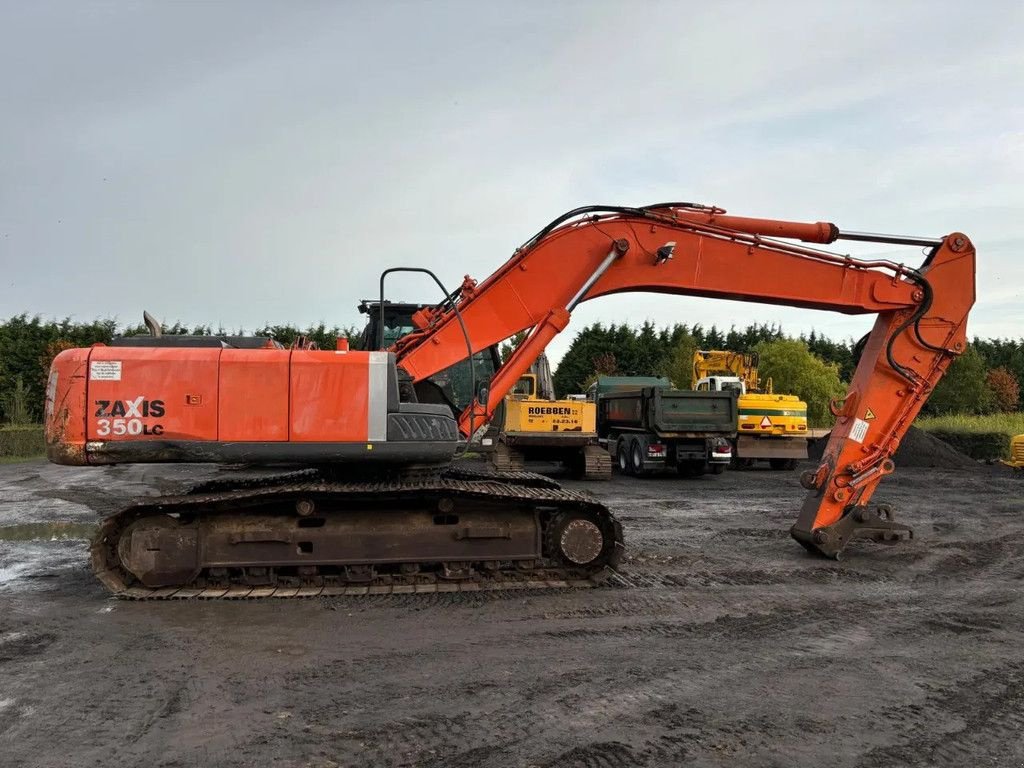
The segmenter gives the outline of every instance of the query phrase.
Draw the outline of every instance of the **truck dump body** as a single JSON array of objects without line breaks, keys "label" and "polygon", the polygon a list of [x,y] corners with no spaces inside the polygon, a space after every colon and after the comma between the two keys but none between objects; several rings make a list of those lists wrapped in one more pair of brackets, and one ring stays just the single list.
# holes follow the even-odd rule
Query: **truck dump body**
[{"label": "truck dump body", "polygon": [[730,436],[736,433],[737,401],[735,394],[730,392],[697,392],[673,390],[662,387],[645,387],[637,390],[618,392],[600,396],[598,403],[598,430],[602,438],[615,431],[649,431],[661,436],[703,436],[712,433]]}]

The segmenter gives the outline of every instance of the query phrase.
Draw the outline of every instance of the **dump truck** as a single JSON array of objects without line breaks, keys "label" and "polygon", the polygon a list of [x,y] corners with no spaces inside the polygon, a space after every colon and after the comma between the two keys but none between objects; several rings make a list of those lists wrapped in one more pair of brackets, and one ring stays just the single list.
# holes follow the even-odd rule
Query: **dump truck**
[{"label": "dump truck", "polygon": [[758,373],[759,357],[755,351],[742,353],[722,350],[699,350],[694,353],[692,387],[698,391],[713,391],[736,390],[738,394],[738,432],[734,442],[733,463],[737,466],[749,466],[758,460],[765,460],[773,470],[794,470],[798,461],[808,458],[808,441],[807,404],[797,396],[774,393],[771,378],[762,381]]},{"label": "dump truck", "polygon": [[563,463],[575,478],[593,480],[608,480],[611,475],[612,465],[610,456],[598,442],[596,427],[596,407],[595,403],[573,399],[554,399],[552,376],[546,354],[540,354],[528,373],[522,375],[510,394],[506,397],[504,422],[490,453],[491,464],[500,471],[519,471],[530,461],[551,461]]},{"label": "dump truck", "polygon": [[737,393],[732,390],[720,392],[697,392],[673,389],[667,379],[655,377],[600,377],[591,388],[597,405],[597,426],[599,438],[615,458],[619,471],[625,474],[639,476],[673,467],[682,477],[694,477],[710,472],[717,475],[723,472],[732,460],[732,442],[736,435]]}]

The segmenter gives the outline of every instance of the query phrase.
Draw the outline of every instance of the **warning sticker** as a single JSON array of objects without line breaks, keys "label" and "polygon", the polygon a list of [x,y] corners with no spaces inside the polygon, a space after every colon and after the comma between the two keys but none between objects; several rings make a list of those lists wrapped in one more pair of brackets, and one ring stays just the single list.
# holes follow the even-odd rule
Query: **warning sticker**
[{"label": "warning sticker", "polygon": [[772,422],[768,416],[764,416],[760,422],[760,427],[764,429],[772,427]]},{"label": "warning sticker", "polygon": [[866,420],[872,420],[875,418],[875,414],[873,412],[870,408],[867,408],[866,411],[864,418]]},{"label": "warning sticker", "polygon": [[850,432],[850,438],[858,443],[863,443],[867,435],[869,429],[869,425],[867,421],[860,419],[855,419],[854,424]]},{"label": "warning sticker", "polygon": [[122,374],[122,361],[90,361],[90,380],[95,381],[120,381]]}]

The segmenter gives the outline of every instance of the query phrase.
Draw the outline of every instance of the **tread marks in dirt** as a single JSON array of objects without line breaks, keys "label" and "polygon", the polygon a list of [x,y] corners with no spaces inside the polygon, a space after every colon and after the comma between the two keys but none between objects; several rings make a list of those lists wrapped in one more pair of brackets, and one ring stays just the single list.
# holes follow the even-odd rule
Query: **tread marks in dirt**
[{"label": "tread marks in dirt", "polygon": [[52,633],[36,633],[17,631],[0,633],[0,663],[25,659],[25,658],[42,654],[51,645],[56,641],[57,637]]},{"label": "tread marks in dirt", "polygon": [[858,764],[859,768],[881,768],[894,765],[915,766],[949,765],[954,766],[978,765],[984,755],[994,764],[1019,764],[1024,754],[1024,664],[1017,662],[984,670],[966,679],[937,689],[918,704],[911,704],[886,713],[888,722],[901,725],[899,744],[867,751]]},{"label": "tread marks in dirt", "polygon": [[1013,533],[981,541],[940,542],[933,545],[932,550],[936,553],[947,553],[936,563],[930,563],[927,572],[916,578],[930,581],[945,577],[956,580],[971,579],[991,580],[994,576],[1019,580],[1024,577],[1024,533]]},{"label": "tread marks in dirt", "polygon": [[371,765],[467,767],[491,764],[511,747],[526,738],[527,734],[516,725],[514,718],[496,718],[482,723],[477,715],[458,713],[401,717],[376,725],[338,730],[330,723],[317,722],[310,725],[308,733],[315,741],[326,745],[341,754],[360,754],[360,763]]},{"label": "tread marks in dirt", "polygon": [[974,634],[988,634],[1004,628],[1004,621],[999,617],[977,612],[944,612],[926,620],[924,623],[931,631],[950,632],[957,635]]},{"label": "tread marks in dirt", "polygon": [[808,626],[813,625],[817,634],[832,626],[841,627],[846,625],[860,612],[877,608],[877,603],[861,602],[849,602],[844,605],[843,616],[824,614],[819,609],[795,609],[779,606],[767,612],[738,615],[725,614],[707,621],[670,621],[632,622],[615,626],[582,627],[563,630],[542,630],[537,636],[564,639],[634,638],[638,640],[657,638],[699,638],[703,640],[714,638],[726,638],[739,641],[751,637],[762,639],[766,636],[786,633],[792,631],[805,631]]},{"label": "tread marks in dirt", "polygon": [[666,564],[671,562],[655,563],[656,571],[644,563],[640,554],[634,554],[619,570],[609,576],[602,586],[614,589],[686,589],[696,587],[813,584],[863,584],[889,581],[889,576],[883,573],[858,571],[846,563],[842,567],[826,561],[810,561],[801,566],[786,567],[776,566],[767,562],[760,566],[717,570],[698,565],[691,565],[682,570],[667,571]]},{"label": "tread marks in dirt", "polygon": [[641,758],[632,748],[625,744],[615,741],[604,741],[575,747],[559,755],[555,759],[543,764],[544,768],[628,768],[642,763]]}]

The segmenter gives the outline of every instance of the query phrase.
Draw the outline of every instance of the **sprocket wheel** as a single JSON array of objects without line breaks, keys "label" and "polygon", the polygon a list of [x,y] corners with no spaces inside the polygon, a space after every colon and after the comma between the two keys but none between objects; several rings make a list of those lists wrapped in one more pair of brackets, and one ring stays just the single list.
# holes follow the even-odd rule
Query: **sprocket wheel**
[{"label": "sprocket wheel", "polygon": [[599,522],[586,513],[578,512],[558,512],[550,522],[546,534],[546,550],[549,556],[571,566],[589,566],[607,558],[607,552],[615,544],[602,528]]}]

